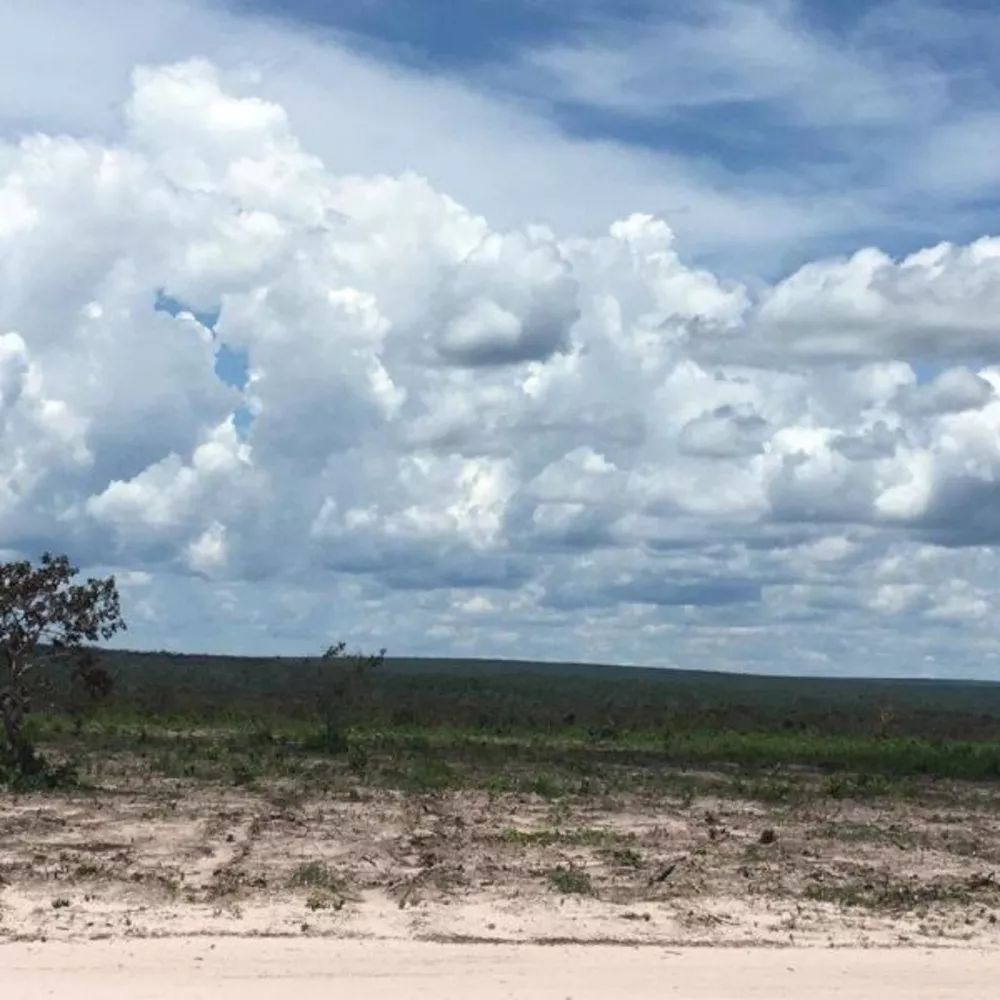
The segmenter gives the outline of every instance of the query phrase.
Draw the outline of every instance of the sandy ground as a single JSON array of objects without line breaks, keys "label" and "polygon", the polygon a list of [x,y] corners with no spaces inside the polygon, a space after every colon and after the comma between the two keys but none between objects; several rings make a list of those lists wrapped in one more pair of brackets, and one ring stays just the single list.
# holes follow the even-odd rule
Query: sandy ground
[{"label": "sandy ground", "polygon": [[794,804],[707,797],[577,796],[552,802],[540,794],[493,794],[467,789],[415,794],[345,785],[320,791],[301,785],[246,789],[148,777],[78,793],[0,797],[0,994],[6,1000],[61,996],[100,1000],[252,1000],[290,992],[299,1000],[340,995],[366,1000],[389,998],[568,1000],[617,997],[754,998],[979,998],[994,994],[1000,966],[1000,802],[994,789],[940,787],[925,797],[860,801],[813,798]]},{"label": "sandy ground", "polygon": [[704,949],[630,948],[601,946],[469,945],[397,942],[267,939],[263,940],[190,938],[153,941],[0,945],[3,996],[9,1000],[34,1000],[51,995],[89,1000],[268,1000],[280,994],[303,1000],[340,995],[363,1000],[448,1000],[475,995],[479,1000],[603,1000],[614,997],[645,998],[679,996],[691,1000],[738,1000],[794,998],[864,1000],[877,996],[891,1000],[965,1000],[993,995],[1000,970],[1000,952],[902,949]]},{"label": "sandy ground", "polygon": [[939,787],[922,799],[891,797],[864,801],[812,798],[793,805],[733,798],[608,795],[550,799],[538,794],[494,794],[466,789],[407,795],[384,788],[279,786],[249,789],[149,778],[87,792],[0,797],[0,994],[5,1000],[73,995],[81,1000],[248,999],[291,993],[299,1000],[339,994],[365,1000],[478,996],[476,1000],[680,996],[688,998],[977,998],[993,995],[1000,970],[1000,802],[993,789]]},{"label": "sandy ground", "polygon": [[1000,947],[1000,814],[994,793],[970,789],[942,800],[814,801],[792,807],[740,800],[582,799],[570,802],[460,790],[424,795],[354,789],[314,794],[273,789],[252,791],[163,782],[95,793],[0,798],[0,941],[136,939],[199,935],[312,937],[465,943],[611,942],[652,945],[948,946],[967,949]]}]

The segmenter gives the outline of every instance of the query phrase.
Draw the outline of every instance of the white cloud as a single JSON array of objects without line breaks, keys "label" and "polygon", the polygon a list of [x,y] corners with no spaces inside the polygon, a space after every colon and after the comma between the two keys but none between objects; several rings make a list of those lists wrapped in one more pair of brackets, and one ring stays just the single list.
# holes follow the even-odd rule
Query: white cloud
[{"label": "white cloud", "polygon": [[962,367],[944,369],[929,382],[921,385],[907,385],[901,389],[900,406],[919,414],[945,413],[979,409],[993,397],[995,389],[988,378]]},{"label": "white cloud", "polygon": [[[784,183],[783,178],[709,164],[702,155],[687,156],[674,145],[655,152],[618,140],[569,136],[541,113],[538,102],[488,73],[471,79],[418,72],[357,52],[348,38],[277,18],[257,17],[212,0],[35,0],[0,9],[0,89],[9,96],[0,112],[0,125],[10,134],[25,131],[120,138],[126,124],[121,108],[135,65],[161,66],[199,56],[222,68],[234,95],[255,95],[283,108],[297,136],[339,176],[416,173],[498,227],[512,229],[528,221],[551,225],[556,231],[593,234],[635,211],[666,213],[690,253],[720,260],[740,274],[776,269],[790,252],[798,260],[807,245],[837,240],[887,217],[883,194],[836,183],[823,186]],[[146,90],[144,122],[157,121],[159,141],[170,142],[172,122],[161,101],[174,85],[162,77],[156,93]],[[186,99],[195,104],[190,128],[201,135],[224,105],[210,106],[193,92]],[[252,105],[227,126],[226,141],[238,142],[261,109]],[[205,137],[202,169],[211,172],[221,133]],[[182,150],[172,147],[171,171],[190,169]],[[896,213],[894,222],[909,226],[909,215]],[[244,184],[260,184],[260,177],[246,176]]]},{"label": "white cloud", "polygon": [[717,457],[724,459],[762,453],[765,440],[769,436],[766,422],[749,407],[735,407],[726,405],[715,409],[691,420],[681,430],[678,443],[682,453],[697,456]]},{"label": "white cloud", "polygon": [[213,575],[224,568],[227,557],[226,526],[214,520],[211,525],[199,536],[187,545],[185,555],[188,566],[194,571],[209,575]]},{"label": "white cloud", "polygon": [[1000,310],[1000,238],[984,237],[964,247],[944,243],[910,254],[898,262],[875,248],[866,248],[845,259],[817,261],[806,265],[767,292],[756,318],[765,348],[798,361],[846,360],[853,361],[904,357],[938,361],[961,360],[996,361],[1000,356],[1000,327],[996,318]]},{"label": "white cloud", "polygon": [[[807,662],[849,672],[861,647],[866,671],[897,672],[927,653],[965,673],[992,669],[986,610],[995,592],[1000,468],[1000,368],[962,365],[992,353],[997,255],[991,241],[926,250],[898,263],[870,248],[845,261],[820,261],[767,288],[744,286],[689,264],[665,221],[628,212],[598,235],[566,235],[528,223],[501,227],[415,174],[349,174],[298,136],[290,112],[204,59],[137,70],[116,138],[34,136],[0,147],[0,293],[0,536],[12,550],[68,549],[78,562],[119,569],[136,628],[128,640],[153,645],[283,651],[318,648],[337,635],[397,651],[451,651],[795,670]],[[220,342],[247,352],[251,377],[243,391],[222,383],[212,368]],[[928,354],[953,367],[921,381],[910,362]],[[173,317],[153,308],[162,292],[188,306]],[[213,330],[194,314],[217,311]]]},{"label": "white cloud", "polygon": [[564,98],[641,116],[659,116],[675,111],[721,104],[750,105],[762,101],[773,105],[777,114],[814,126],[892,124],[927,113],[944,100],[945,83],[941,73],[920,65],[886,67],[883,56],[862,46],[841,45],[810,27],[796,4],[783,0],[712,0],[675,11],[652,24],[638,21],[628,27],[571,42],[558,41],[531,53],[529,63],[548,78],[549,90]]},{"label": "white cloud", "polygon": [[507,236],[490,234],[463,257],[459,265],[446,275],[436,294],[429,318],[438,353],[446,361],[476,365],[502,364],[523,361],[544,361],[552,354],[569,350],[570,329],[580,314],[576,304],[577,285],[550,232],[536,230]]},{"label": "white cloud", "polygon": [[991,220],[1000,182],[994,167],[999,144],[996,109],[1000,86],[994,67],[1000,24],[996,9],[924,0],[888,0],[838,9],[832,24],[803,0],[703,0],[646,7],[642,16],[592,19],[571,36],[564,35],[530,49],[514,68],[502,67],[499,78],[571,120],[623,121],[626,133],[658,135],[673,148],[690,144],[702,153],[704,173],[727,166],[752,174],[772,191],[811,193],[832,208],[837,191],[850,192],[850,204],[842,204],[860,232],[893,232],[911,246],[913,233],[961,233],[966,240],[987,212]]}]

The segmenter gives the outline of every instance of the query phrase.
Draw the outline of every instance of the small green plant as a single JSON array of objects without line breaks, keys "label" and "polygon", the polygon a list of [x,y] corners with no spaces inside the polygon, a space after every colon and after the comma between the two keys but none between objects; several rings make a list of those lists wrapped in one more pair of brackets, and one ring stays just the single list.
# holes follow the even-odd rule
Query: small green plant
[{"label": "small green plant", "polygon": [[260,747],[273,745],[276,740],[274,733],[271,727],[264,723],[254,723],[248,736],[248,743],[252,746]]},{"label": "small green plant", "polygon": [[313,890],[308,896],[306,902],[306,907],[311,911],[331,909],[338,911],[342,909],[346,901],[342,895],[326,890]]},{"label": "small green plant", "polygon": [[838,774],[827,775],[823,783],[823,791],[828,797],[839,800],[848,799],[867,799],[880,797],[890,794],[891,786],[883,776],[861,773],[856,775]]},{"label": "small green plant", "polygon": [[365,747],[360,742],[351,742],[347,751],[349,769],[356,775],[361,776],[366,772],[369,760],[369,756]]},{"label": "small green plant", "polygon": [[244,887],[245,879],[242,873],[231,867],[226,867],[216,871],[208,889],[208,897],[213,900],[221,900],[230,899],[238,895]]},{"label": "small green plant", "polygon": [[551,800],[560,799],[564,794],[564,790],[558,781],[549,775],[545,774],[540,774],[528,785],[528,790],[544,799]]},{"label": "small green plant", "polygon": [[801,784],[789,779],[769,775],[753,777],[748,779],[738,778],[733,781],[734,790],[740,797],[760,802],[777,803],[784,803],[793,802],[802,798],[804,790]]},{"label": "small green plant", "polygon": [[5,785],[14,793],[47,792],[78,788],[81,783],[77,768],[71,763],[54,764],[42,757],[31,744],[16,754],[8,747],[0,746],[0,785]]},{"label": "small green plant", "polygon": [[643,866],[643,858],[641,853],[634,848],[628,847],[614,850],[611,856],[614,863],[622,867],[637,869]]},{"label": "small green plant", "polygon": [[810,838],[831,840],[852,843],[867,843],[891,845],[901,849],[911,848],[917,845],[921,838],[911,829],[893,823],[884,827],[874,823],[861,823],[846,821],[828,821],[806,833]]},{"label": "small green plant", "polygon": [[312,911],[331,909],[338,911],[343,908],[348,897],[344,881],[337,873],[322,861],[315,860],[299,864],[292,872],[287,883],[294,889],[309,889],[305,905]]},{"label": "small green plant", "polygon": [[551,830],[533,831],[526,831],[514,828],[505,828],[500,836],[505,843],[517,846],[524,846],[535,845],[544,846],[558,842],[558,831]]},{"label": "small green plant", "polygon": [[590,877],[587,873],[578,868],[560,866],[550,870],[547,874],[548,881],[552,888],[563,894],[592,895],[594,890]]},{"label": "small green plant", "polygon": [[505,828],[501,834],[501,839],[506,843],[518,846],[551,846],[557,844],[590,847],[602,846],[614,836],[611,831],[594,828],[582,828],[573,830],[547,829],[528,831],[512,828]]},{"label": "small green plant", "polygon": [[334,889],[339,889],[342,883],[340,877],[322,861],[314,860],[299,865],[292,871],[288,883],[291,888]]},{"label": "small green plant", "polygon": [[231,766],[231,775],[233,784],[239,787],[245,787],[251,785],[256,777],[253,769],[247,760],[243,759],[236,759]]},{"label": "small green plant", "polygon": [[588,739],[593,743],[614,742],[621,738],[621,730],[614,722],[607,722],[601,725],[593,726],[588,729]]},{"label": "small green plant", "polygon": [[896,881],[885,878],[855,878],[833,883],[826,883],[810,886],[806,889],[805,896],[812,901],[831,903],[847,908],[859,908],[897,912],[905,912],[936,903],[947,903],[968,902],[979,886],[971,886],[966,882],[945,881],[941,880],[928,883]]},{"label": "small green plant", "polygon": [[459,776],[452,766],[446,761],[438,758],[430,758],[418,760],[411,764],[405,774],[402,782],[404,789],[416,792],[436,791],[454,787],[460,783]]}]

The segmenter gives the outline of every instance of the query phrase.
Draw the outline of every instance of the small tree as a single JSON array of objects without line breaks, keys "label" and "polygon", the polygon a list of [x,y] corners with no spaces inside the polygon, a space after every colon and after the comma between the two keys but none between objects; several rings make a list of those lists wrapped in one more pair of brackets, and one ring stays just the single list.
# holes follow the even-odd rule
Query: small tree
[{"label": "small tree", "polygon": [[345,642],[341,641],[332,645],[323,653],[318,668],[316,691],[317,709],[323,729],[322,738],[323,750],[335,753],[349,750],[343,730],[357,719],[359,712],[363,710],[366,697],[370,692],[372,673],[383,666],[386,651],[384,647],[374,654],[349,653]]},{"label": "small tree", "polygon": [[95,650],[91,648],[83,648],[76,652],[69,678],[70,686],[68,702],[68,710],[73,720],[75,732],[79,735],[82,730],[87,712],[110,695],[113,685],[113,678],[109,670],[99,661]]},{"label": "small tree", "polygon": [[88,578],[84,583],[73,583],[78,571],[66,557],[44,553],[37,568],[26,560],[0,564],[0,712],[8,751],[19,766],[25,767],[34,760],[34,751],[24,732],[24,721],[31,709],[29,680],[41,647],[49,647],[52,657],[69,657],[73,659],[72,681],[91,695],[107,694],[111,677],[98,663],[84,644],[108,639],[127,626],[121,616],[119,597],[114,576],[103,579]]}]

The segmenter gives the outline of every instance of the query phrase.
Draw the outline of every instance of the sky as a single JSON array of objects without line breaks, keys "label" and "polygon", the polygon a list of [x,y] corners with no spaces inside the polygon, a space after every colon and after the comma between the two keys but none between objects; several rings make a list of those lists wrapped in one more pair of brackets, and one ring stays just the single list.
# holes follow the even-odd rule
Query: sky
[{"label": "sky", "polygon": [[788,674],[1000,678],[1000,143],[1000,14],[991,3],[593,0],[372,0],[348,5],[309,0],[0,0],[0,559],[64,552],[87,574],[117,575],[131,648],[275,655],[317,653],[335,640],[395,654],[610,662]]}]

